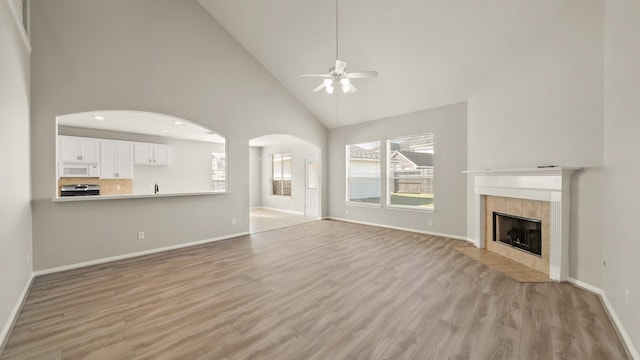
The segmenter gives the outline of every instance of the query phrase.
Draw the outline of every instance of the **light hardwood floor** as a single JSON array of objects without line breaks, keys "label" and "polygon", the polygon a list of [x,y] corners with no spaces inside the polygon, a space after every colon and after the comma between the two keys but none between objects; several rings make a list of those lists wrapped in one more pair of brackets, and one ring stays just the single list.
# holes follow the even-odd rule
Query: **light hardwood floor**
[{"label": "light hardwood floor", "polygon": [[412,359],[623,359],[627,357],[598,297],[566,283],[520,283],[452,249],[465,242],[401,231],[325,220],[220,242],[37,277],[1,359]]},{"label": "light hardwood floor", "polygon": [[319,220],[317,217],[308,217],[304,215],[299,215],[271,209],[261,208],[252,208],[250,211],[250,233],[253,234],[260,232],[272,230]]}]

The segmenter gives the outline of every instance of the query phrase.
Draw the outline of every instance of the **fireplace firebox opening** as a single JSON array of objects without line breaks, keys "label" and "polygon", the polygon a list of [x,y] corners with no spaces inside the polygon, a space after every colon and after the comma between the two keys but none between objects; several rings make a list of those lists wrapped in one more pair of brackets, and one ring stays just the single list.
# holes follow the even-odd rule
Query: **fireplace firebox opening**
[{"label": "fireplace firebox opening", "polygon": [[542,249],[541,220],[532,219],[516,216],[495,212],[493,212],[493,241],[498,242],[537,256],[541,257]]}]

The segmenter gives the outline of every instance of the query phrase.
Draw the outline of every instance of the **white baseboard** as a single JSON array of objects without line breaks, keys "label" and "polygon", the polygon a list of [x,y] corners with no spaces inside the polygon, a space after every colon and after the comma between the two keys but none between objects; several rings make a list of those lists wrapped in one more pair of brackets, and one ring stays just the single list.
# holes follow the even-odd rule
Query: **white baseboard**
[{"label": "white baseboard", "polygon": [[632,359],[640,360],[640,354],[633,344],[632,341],[614,309],[606,294],[602,289],[573,278],[568,277],[567,281],[578,287],[591,292],[600,296],[601,299],[605,308],[613,322],[625,345],[628,352]]},{"label": "white baseboard", "polygon": [[393,226],[375,223],[354,220],[335,217],[330,217],[325,218],[328,219],[346,222],[364,225],[374,226],[391,229],[412,232],[429,235],[437,236],[459,240],[468,241],[470,240],[465,236],[461,236],[442,233],[427,231],[416,229],[400,227]]},{"label": "white baseboard", "polygon": [[26,298],[33,283],[35,276],[33,272],[32,272],[23,289],[11,313],[0,334],[0,354],[2,354],[10,333],[14,326],[18,316],[20,313],[25,302]]},{"label": "white baseboard", "polygon": [[252,207],[252,209],[263,209],[268,210],[281,212],[291,214],[304,216],[306,214],[303,212],[295,211],[269,207],[259,206],[261,207]]},{"label": "white baseboard", "polygon": [[197,245],[229,239],[242,236],[249,235],[249,232],[242,232],[219,237],[201,240],[185,243],[159,248],[110,257],[73,264],[47,269],[35,271],[33,275],[37,276],[55,273],[94,265],[106,263],[114,261],[137,257],[176,249],[184,248]]}]

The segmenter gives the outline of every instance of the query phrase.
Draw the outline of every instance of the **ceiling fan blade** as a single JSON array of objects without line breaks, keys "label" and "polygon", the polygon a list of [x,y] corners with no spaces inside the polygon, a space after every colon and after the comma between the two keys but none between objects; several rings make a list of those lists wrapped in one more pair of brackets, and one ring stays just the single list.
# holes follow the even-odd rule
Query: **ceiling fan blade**
[{"label": "ceiling fan blade", "polygon": [[345,68],[346,68],[347,62],[340,60],[336,60],[336,64],[334,70],[335,72],[339,73],[343,73]]},{"label": "ceiling fan blade", "polygon": [[353,93],[357,91],[357,88],[352,84],[354,83],[350,83],[349,85],[349,89],[348,89],[347,93]]},{"label": "ceiling fan blade", "polygon": [[302,74],[298,76],[305,77],[321,77],[326,78],[331,77],[327,74]]},{"label": "ceiling fan blade", "polygon": [[347,73],[346,76],[348,78],[375,78],[379,75],[377,71],[361,71],[363,72],[359,72]]},{"label": "ceiling fan blade", "polygon": [[326,85],[322,84],[320,85],[313,90],[313,92],[317,92],[323,89],[325,86]]}]

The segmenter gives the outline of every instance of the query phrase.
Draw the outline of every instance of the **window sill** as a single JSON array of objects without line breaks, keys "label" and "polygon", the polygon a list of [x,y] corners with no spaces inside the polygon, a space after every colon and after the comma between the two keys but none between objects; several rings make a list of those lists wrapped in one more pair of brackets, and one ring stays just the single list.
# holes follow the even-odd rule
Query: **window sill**
[{"label": "window sill", "polygon": [[435,208],[423,208],[410,206],[392,205],[388,205],[384,208],[388,210],[399,211],[409,211],[413,212],[430,213],[434,213],[436,212]]},{"label": "window sill", "polygon": [[357,202],[350,202],[349,201],[345,202],[345,206],[358,207],[379,208],[383,207],[381,205],[381,204],[366,203],[362,202],[363,203]]},{"label": "window sill", "polygon": [[280,195],[276,195],[272,194],[268,196],[271,198],[280,199],[291,199],[292,197],[293,196]]}]

